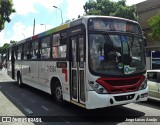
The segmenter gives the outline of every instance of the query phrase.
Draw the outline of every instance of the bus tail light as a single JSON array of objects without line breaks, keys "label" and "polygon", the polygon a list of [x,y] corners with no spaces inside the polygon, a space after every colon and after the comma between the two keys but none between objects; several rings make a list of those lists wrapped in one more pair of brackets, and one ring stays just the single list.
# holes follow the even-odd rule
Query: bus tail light
[{"label": "bus tail light", "polygon": [[140,84],[139,90],[142,90],[146,88],[147,86],[147,79],[145,79],[141,85]]},{"label": "bus tail light", "polygon": [[108,93],[106,89],[104,87],[97,83],[92,81],[89,82],[89,83],[92,88],[98,93],[100,94],[104,94]]}]

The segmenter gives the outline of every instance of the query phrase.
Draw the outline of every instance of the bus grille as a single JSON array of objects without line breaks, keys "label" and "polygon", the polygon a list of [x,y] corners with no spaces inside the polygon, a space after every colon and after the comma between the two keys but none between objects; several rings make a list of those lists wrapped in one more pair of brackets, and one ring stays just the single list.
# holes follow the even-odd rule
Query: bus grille
[{"label": "bus grille", "polygon": [[137,78],[135,79],[130,79],[122,80],[124,79],[120,80],[105,80],[105,82],[112,86],[119,86],[132,85],[136,84],[140,79],[141,78]]},{"label": "bus grille", "polygon": [[120,93],[130,92],[137,91],[144,80],[145,78],[142,74],[141,76],[126,78],[103,78],[105,77],[97,79],[96,82],[103,86],[108,92],[109,93],[113,94]]}]

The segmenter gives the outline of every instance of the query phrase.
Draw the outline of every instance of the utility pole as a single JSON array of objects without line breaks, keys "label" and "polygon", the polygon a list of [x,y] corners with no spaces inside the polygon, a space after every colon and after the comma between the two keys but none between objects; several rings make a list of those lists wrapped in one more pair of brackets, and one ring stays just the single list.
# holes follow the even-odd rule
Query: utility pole
[{"label": "utility pole", "polygon": [[61,13],[61,17],[62,23],[63,25],[63,20],[62,11],[59,7],[55,6],[52,7],[59,9]]},{"label": "utility pole", "polygon": [[35,33],[35,20],[34,18],[33,30],[33,36]]}]

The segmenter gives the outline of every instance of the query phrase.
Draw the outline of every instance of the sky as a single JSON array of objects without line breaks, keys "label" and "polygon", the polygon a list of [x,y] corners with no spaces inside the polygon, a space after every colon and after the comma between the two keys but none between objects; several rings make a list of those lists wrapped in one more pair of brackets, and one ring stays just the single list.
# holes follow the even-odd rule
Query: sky
[{"label": "sky", "polygon": [[[4,46],[4,43],[8,43],[12,40],[19,41],[23,39],[27,38],[33,35],[33,23],[35,18],[35,34],[37,34],[49,29],[53,28],[62,24],[61,11],[62,13],[63,21],[75,19],[80,15],[82,16],[84,14],[84,10],[83,7],[88,0],[13,0],[14,7],[16,11],[16,13],[15,13],[10,16],[11,18],[11,22],[9,23],[5,22],[5,29],[0,32],[0,46]],[[146,0],[126,0],[126,4],[129,5],[139,3]],[[56,6],[61,9],[59,9],[52,7]],[[111,0],[114,1],[119,1],[117,0]]]}]

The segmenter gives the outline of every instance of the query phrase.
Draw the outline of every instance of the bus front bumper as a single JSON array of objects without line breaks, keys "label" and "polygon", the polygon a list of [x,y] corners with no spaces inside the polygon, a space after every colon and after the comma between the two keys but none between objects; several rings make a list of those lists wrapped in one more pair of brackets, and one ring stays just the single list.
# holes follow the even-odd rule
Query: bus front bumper
[{"label": "bus front bumper", "polygon": [[148,97],[148,87],[147,85],[146,89],[141,90],[134,92],[123,93],[117,94],[99,94],[94,91],[88,91],[88,100],[86,102],[86,108],[88,109],[92,109],[108,107],[113,106],[119,105],[123,105],[129,103],[136,102],[147,101]]}]

